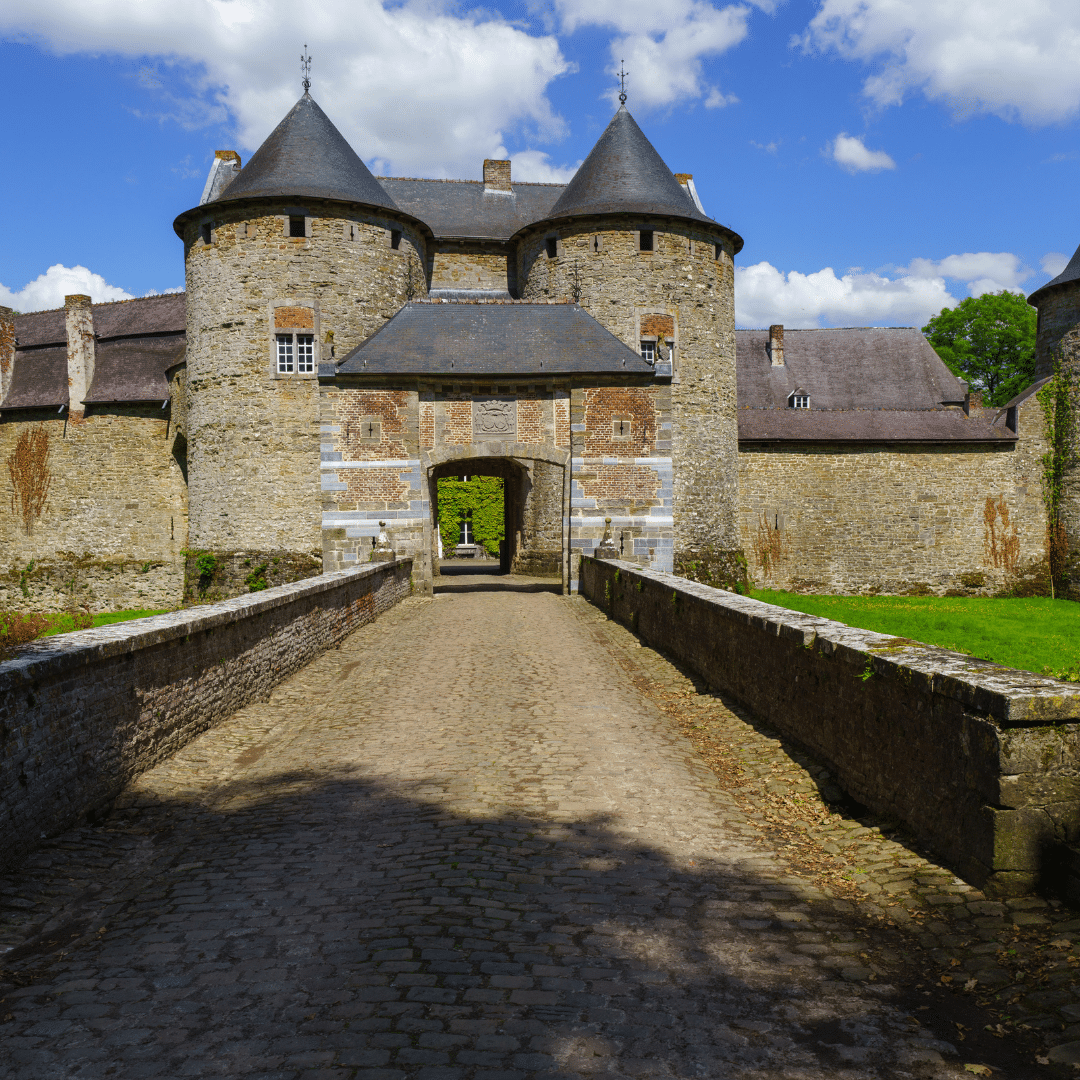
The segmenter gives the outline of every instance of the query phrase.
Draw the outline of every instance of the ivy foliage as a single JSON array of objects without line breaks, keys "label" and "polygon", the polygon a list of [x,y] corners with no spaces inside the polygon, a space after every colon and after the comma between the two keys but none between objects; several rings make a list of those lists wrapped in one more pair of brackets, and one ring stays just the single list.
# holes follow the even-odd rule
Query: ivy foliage
[{"label": "ivy foliage", "polygon": [[482,476],[471,476],[467,480],[451,477],[438,480],[439,524],[444,553],[449,552],[458,541],[461,521],[471,510],[472,535],[475,542],[483,545],[490,555],[498,556],[500,542],[504,537],[504,482],[502,478]]},{"label": "ivy foliage", "polygon": [[1003,405],[1034,381],[1037,313],[1021,294],[1004,291],[967,298],[953,308],[945,308],[922,328],[930,343],[954,375],[967,381],[971,390],[984,391],[987,405]]},{"label": "ivy foliage", "polygon": [[1052,590],[1055,585],[1067,585],[1068,544],[1063,513],[1064,482],[1068,473],[1078,462],[1077,415],[1080,405],[1080,388],[1075,370],[1062,364],[1060,355],[1054,357],[1054,376],[1038,391],[1037,396],[1043,414],[1048,451],[1041,456],[1041,480],[1048,525],[1048,557]]}]

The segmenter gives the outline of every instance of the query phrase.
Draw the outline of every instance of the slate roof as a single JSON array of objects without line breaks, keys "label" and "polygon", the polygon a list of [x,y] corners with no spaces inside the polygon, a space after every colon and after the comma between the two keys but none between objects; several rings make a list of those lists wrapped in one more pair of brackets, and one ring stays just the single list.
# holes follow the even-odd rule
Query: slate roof
[{"label": "slate roof", "polygon": [[392,374],[462,376],[506,376],[576,374],[615,374],[654,377],[654,369],[576,304],[563,303],[411,301],[371,337],[349,353],[335,369],[330,364],[328,374]]},{"label": "slate roof", "polygon": [[1057,286],[1080,281],[1080,248],[1079,246],[1065,269],[1061,273],[1031,294],[1028,298],[1028,302],[1033,305],[1037,305],[1037,298],[1041,298],[1049,290]]},{"label": "slate roof", "polygon": [[[784,366],[773,366],[767,350],[768,330],[738,330],[736,340],[739,439],[746,441],[863,441],[966,442],[1013,441],[1016,434],[1005,426],[1005,410],[973,409],[968,416],[962,411],[966,386],[950,372],[921,333],[915,328],[847,328],[838,330],[784,330]],[[788,408],[788,397],[796,391],[810,395],[810,410]]]},{"label": "slate roof", "polygon": [[342,135],[310,95],[307,91],[263,143],[216,202],[224,202],[256,197],[311,197],[366,204],[396,210],[396,205]]},{"label": "slate roof", "polygon": [[[170,397],[165,371],[185,358],[186,296],[182,292],[132,300],[92,305],[96,341],[94,377],[86,401],[100,403],[163,401]],[[59,308],[15,317],[16,351],[11,386],[0,408],[11,409],[58,407],[69,403],[65,309]]]},{"label": "slate roof", "polygon": [[399,208],[425,222],[437,238],[461,238],[504,241],[529,224],[545,219],[564,189],[563,185],[512,182],[510,193],[486,191],[483,181],[431,180],[404,178],[378,178],[380,183]]},{"label": "slate roof", "polygon": [[[717,226],[717,222],[700,211],[686,189],[677,180],[625,107],[621,107],[551,209],[548,218],[553,221],[565,218],[614,213],[646,214],[678,217]],[[742,249],[742,239],[736,236],[736,252]]]}]

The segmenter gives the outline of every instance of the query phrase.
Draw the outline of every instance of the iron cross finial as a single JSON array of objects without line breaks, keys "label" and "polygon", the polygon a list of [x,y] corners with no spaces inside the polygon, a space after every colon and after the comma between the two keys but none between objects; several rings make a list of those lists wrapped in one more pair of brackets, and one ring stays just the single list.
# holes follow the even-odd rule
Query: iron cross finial
[{"label": "iron cross finial", "polygon": [[306,42],[304,46],[304,51],[301,58],[303,78],[302,83],[305,93],[310,90],[311,82],[310,78],[311,60]]},{"label": "iron cross finial", "polygon": [[620,60],[620,72],[618,73],[620,80],[620,90],[619,99],[621,104],[625,104],[627,97],[625,90],[625,79],[628,74],[624,69],[624,61]]}]

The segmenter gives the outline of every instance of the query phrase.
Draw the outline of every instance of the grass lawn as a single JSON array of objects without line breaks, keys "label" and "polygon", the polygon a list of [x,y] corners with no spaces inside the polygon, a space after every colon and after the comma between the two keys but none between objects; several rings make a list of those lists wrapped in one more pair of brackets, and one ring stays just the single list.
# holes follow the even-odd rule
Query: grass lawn
[{"label": "grass lawn", "polygon": [[[93,615],[93,627],[111,624],[166,613],[167,609],[157,609],[153,610],[132,610],[102,613]],[[51,636],[56,634],[69,632],[74,629],[72,616],[63,612],[49,617],[52,625],[41,636]]]},{"label": "grass lawn", "polygon": [[969,597],[835,596],[803,595],[772,590],[754,590],[751,596],[762,601],[862,628],[951,649],[1008,666],[1080,682],[1080,603],[1046,598],[1010,599]]}]

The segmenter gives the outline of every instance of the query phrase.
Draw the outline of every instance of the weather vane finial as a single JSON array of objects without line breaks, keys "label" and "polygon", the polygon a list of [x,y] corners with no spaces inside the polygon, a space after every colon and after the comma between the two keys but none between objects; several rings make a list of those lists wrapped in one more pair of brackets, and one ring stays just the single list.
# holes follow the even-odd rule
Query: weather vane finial
[{"label": "weather vane finial", "polygon": [[306,42],[304,46],[304,51],[301,58],[303,78],[302,83],[305,93],[310,90],[311,82],[310,78],[311,60]]},{"label": "weather vane finial", "polygon": [[620,60],[620,72],[618,73],[620,80],[620,90],[619,99],[621,104],[625,104],[627,97],[625,90],[625,79],[628,74],[624,69],[624,61]]}]

